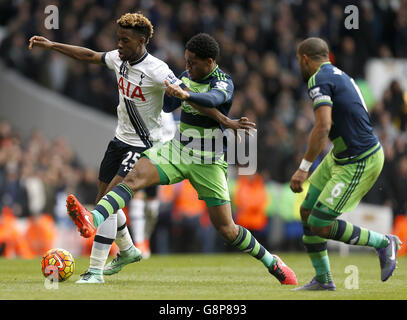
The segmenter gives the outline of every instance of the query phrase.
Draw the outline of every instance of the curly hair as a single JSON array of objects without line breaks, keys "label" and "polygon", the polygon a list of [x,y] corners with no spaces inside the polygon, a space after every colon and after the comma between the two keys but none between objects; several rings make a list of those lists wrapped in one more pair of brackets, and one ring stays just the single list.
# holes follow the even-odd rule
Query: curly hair
[{"label": "curly hair", "polygon": [[154,32],[154,30],[153,26],[149,19],[142,14],[143,13],[137,12],[139,13],[127,13],[123,15],[117,20],[117,24],[121,27],[124,28],[128,28],[132,29],[141,34],[145,36],[147,44],[152,37]]},{"label": "curly hair", "polygon": [[215,60],[218,56],[220,52],[219,45],[213,37],[208,34],[204,33],[199,33],[191,38],[187,43],[185,47],[188,50],[193,53],[198,57],[202,59],[211,58]]}]

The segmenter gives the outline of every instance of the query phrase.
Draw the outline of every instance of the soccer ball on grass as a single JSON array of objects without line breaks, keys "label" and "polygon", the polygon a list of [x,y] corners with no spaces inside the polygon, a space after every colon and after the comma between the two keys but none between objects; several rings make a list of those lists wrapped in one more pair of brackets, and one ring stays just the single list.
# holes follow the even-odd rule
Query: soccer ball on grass
[{"label": "soccer ball on grass", "polygon": [[73,274],[75,267],[75,262],[73,257],[70,252],[64,249],[58,248],[48,250],[42,257],[41,264],[42,272],[44,276],[52,281],[62,282],[68,279]]}]

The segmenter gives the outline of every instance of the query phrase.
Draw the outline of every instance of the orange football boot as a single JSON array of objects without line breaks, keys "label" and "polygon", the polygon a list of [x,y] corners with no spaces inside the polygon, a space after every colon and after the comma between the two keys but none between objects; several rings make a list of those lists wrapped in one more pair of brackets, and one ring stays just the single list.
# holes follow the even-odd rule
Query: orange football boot
[{"label": "orange football boot", "polygon": [[96,231],[96,227],[94,226],[93,217],[92,213],[85,209],[82,205],[74,195],[68,195],[66,204],[67,208],[67,212],[77,227],[82,237],[88,238],[94,235]]},{"label": "orange football boot", "polygon": [[295,274],[277,255],[273,255],[277,260],[277,261],[274,265],[270,266],[269,270],[270,274],[274,275],[279,281],[282,285],[296,285],[298,284],[297,279]]}]

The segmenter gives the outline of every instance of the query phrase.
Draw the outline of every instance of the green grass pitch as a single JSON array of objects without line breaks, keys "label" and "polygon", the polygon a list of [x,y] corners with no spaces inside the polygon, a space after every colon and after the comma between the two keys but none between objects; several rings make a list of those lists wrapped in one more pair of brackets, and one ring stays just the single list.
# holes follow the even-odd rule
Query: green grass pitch
[{"label": "green grass pitch", "polygon": [[[292,286],[282,286],[275,278],[270,275],[261,263],[248,255],[239,253],[205,255],[201,254],[154,255],[149,259],[126,266],[120,273],[112,276],[105,276],[105,285],[83,285],[75,284],[81,273],[87,269],[90,258],[76,257],[76,269],[74,274],[68,281],[58,284],[58,289],[47,289],[44,284],[45,278],[41,275],[40,259],[26,260],[15,259],[11,260],[0,259],[0,299],[13,300],[53,300],[88,299],[157,300],[316,300],[322,299],[345,300],[364,300],[383,299],[402,300],[407,299],[407,258],[398,259],[398,268],[390,279],[384,283],[380,281],[379,261],[375,253],[352,253],[345,257],[332,253],[330,257],[332,272],[337,288],[336,292],[292,292]],[[308,257],[302,253],[280,253],[281,257],[296,273],[300,286],[309,281],[314,274]],[[347,288],[347,284],[351,284],[355,288]]]}]

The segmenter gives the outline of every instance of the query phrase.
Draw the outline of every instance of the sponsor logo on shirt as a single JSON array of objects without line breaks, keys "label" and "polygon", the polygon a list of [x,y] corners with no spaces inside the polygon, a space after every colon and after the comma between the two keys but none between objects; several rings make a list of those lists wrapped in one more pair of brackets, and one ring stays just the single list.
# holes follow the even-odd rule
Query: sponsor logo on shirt
[{"label": "sponsor logo on shirt", "polygon": [[223,90],[227,90],[228,83],[223,81],[219,81],[215,84],[214,88],[222,89]]}]

